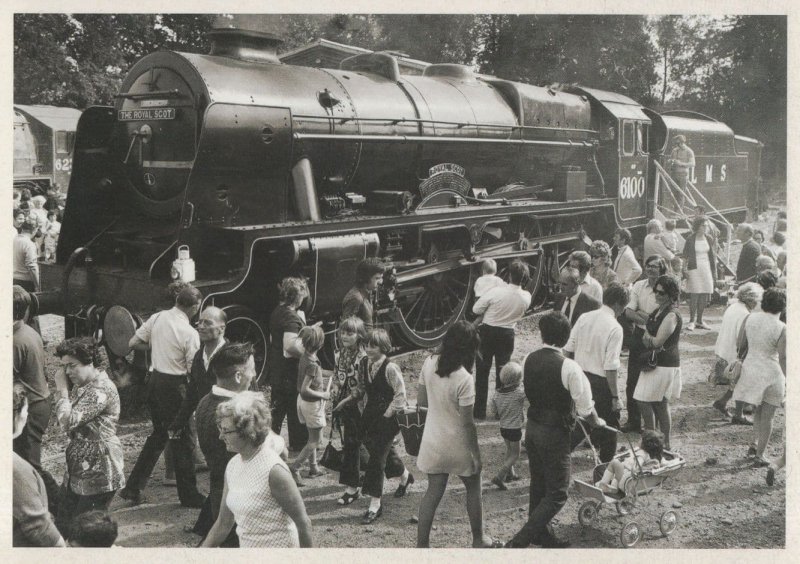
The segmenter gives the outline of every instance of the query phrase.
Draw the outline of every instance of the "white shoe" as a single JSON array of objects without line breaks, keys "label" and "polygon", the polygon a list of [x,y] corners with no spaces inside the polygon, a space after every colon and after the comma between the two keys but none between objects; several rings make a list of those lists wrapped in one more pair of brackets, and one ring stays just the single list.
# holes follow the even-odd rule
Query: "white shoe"
[{"label": "white shoe", "polygon": [[691,322],[687,324],[686,329],[688,331],[693,331],[695,328],[695,323],[693,322]]}]

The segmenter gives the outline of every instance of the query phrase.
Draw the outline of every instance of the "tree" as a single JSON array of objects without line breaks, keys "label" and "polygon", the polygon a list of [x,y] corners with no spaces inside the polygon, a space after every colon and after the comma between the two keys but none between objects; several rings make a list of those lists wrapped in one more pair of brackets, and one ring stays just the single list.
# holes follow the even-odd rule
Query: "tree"
[{"label": "tree", "polygon": [[44,104],[82,108],[95,104],[110,104],[129,68],[145,54],[161,49],[169,49],[192,52],[207,52],[208,48],[204,35],[211,27],[216,16],[184,14],[172,15],[140,14],[16,14],[14,21],[14,98],[17,103]]}]

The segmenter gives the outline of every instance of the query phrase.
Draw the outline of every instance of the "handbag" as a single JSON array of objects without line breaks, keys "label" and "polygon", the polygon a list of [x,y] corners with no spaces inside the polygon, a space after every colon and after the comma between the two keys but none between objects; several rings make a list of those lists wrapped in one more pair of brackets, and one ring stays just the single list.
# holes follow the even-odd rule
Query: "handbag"
[{"label": "handbag", "polygon": [[664,349],[661,347],[657,349],[651,349],[643,352],[639,354],[638,361],[639,367],[642,372],[648,372],[654,370],[657,366],[657,356],[659,352]]},{"label": "handbag", "polygon": [[750,314],[747,315],[743,321],[737,341],[737,359],[726,368],[724,372],[724,376],[728,381],[731,389],[735,388],[741,376],[743,362],[747,355],[748,351],[748,343],[745,330],[745,326]]},{"label": "handbag", "polygon": [[406,408],[403,412],[395,413],[395,419],[400,429],[403,439],[406,452],[412,456],[418,456],[423,435],[427,412],[428,408],[417,406],[414,408]]},{"label": "handbag", "polygon": [[[343,461],[343,449],[337,449],[333,443],[333,431],[336,426],[332,421],[328,443],[319,461],[319,464],[328,469],[335,472],[340,472]],[[340,443],[342,440],[341,431],[339,428],[339,435]]]}]

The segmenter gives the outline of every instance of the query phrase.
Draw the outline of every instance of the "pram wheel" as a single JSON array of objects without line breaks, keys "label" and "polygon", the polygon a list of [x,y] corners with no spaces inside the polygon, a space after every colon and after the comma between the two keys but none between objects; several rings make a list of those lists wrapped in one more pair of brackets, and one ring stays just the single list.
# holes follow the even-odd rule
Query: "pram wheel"
[{"label": "pram wheel", "polygon": [[586,501],[579,507],[578,517],[579,523],[583,526],[591,526],[597,517],[599,505],[597,502],[591,501]]},{"label": "pram wheel", "polygon": [[662,513],[659,523],[660,530],[665,537],[670,535],[674,531],[677,526],[678,522],[678,517],[676,511],[669,510]]},{"label": "pram wheel", "polygon": [[626,500],[622,500],[615,503],[615,507],[619,515],[628,515],[633,511],[634,505],[632,502]]},{"label": "pram wheel", "polygon": [[620,533],[620,540],[623,547],[627,548],[631,548],[635,546],[641,538],[641,530],[639,524],[635,521],[631,521],[624,525]]}]

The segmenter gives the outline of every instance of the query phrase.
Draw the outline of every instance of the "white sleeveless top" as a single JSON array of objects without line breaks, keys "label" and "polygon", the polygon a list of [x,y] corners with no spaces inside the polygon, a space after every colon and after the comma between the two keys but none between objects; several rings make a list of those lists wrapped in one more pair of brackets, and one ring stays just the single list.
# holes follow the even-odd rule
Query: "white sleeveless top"
[{"label": "white sleeveless top", "polygon": [[288,467],[273,450],[262,444],[261,448],[253,458],[245,462],[239,453],[229,461],[225,473],[225,479],[228,490],[226,503],[234,516],[241,547],[299,547],[298,531],[295,524],[289,516],[280,506],[272,495],[269,486],[269,474],[275,465],[281,466],[288,471]]}]

